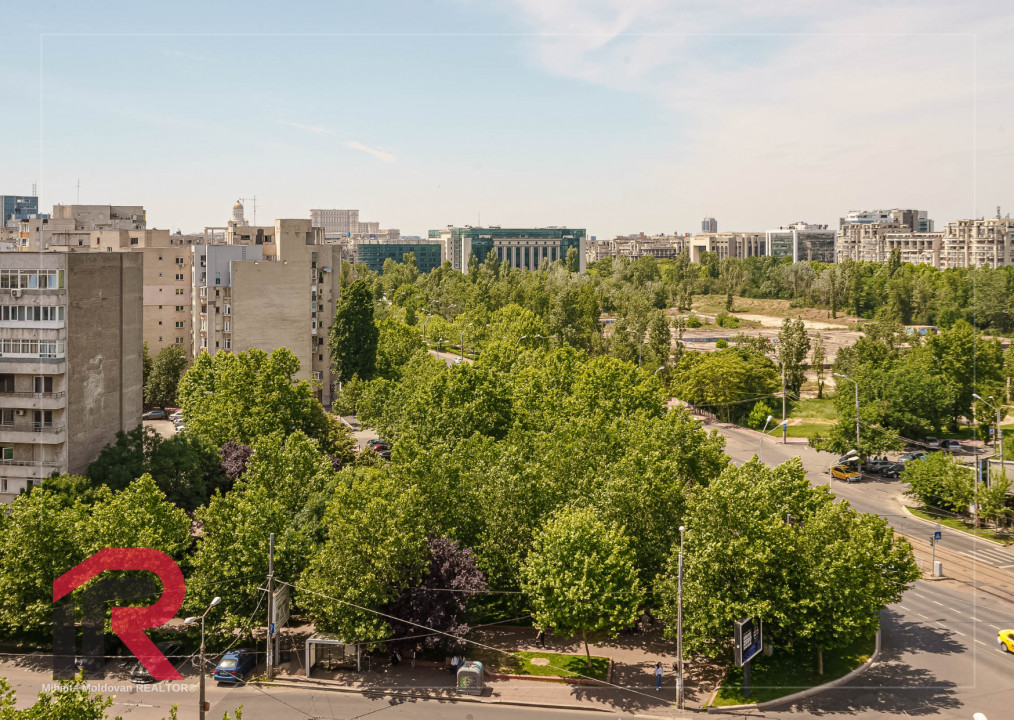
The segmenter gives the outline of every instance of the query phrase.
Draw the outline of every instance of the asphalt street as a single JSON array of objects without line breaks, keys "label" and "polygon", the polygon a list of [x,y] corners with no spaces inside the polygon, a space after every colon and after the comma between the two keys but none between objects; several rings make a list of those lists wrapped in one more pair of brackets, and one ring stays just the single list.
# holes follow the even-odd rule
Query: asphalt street
[{"label": "asphalt street", "polygon": [[[726,451],[735,462],[742,463],[757,455],[765,462],[773,465],[798,456],[802,462],[809,478],[814,484],[827,484],[829,480],[829,465],[838,458],[832,454],[815,450],[797,440],[782,445],[780,437],[768,436],[761,444],[758,432],[723,424],[710,423],[706,428],[719,430],[727,440]],[[880,515],[889,521],[895,529],[904,534],[928,540],[933,531],[933,526],[922,520],[909,516],[902,511],[896,499],[904,490],[899,480],[865,478],[858,482],[850,483],[834,480],[831,486],[836,496],[846,499],[857,510]],[[943,528],[943,546],[979,562],[1007,570],[1014,570],[1014,550],[985,539]]]}]

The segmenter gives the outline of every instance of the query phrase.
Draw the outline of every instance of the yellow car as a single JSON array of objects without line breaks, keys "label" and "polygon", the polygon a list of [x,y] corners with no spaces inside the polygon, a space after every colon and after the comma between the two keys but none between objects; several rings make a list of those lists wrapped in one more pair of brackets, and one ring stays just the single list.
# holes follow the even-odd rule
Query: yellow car
[{"label": "yellow car", "polygon": [[859,480],[861,476],[859,472],[852,468],[846,465],[836,465],[832,467],[831,472],[832,477],[847,482],[853,482]]},{"label": "yellow car", "polygon": [[1007,652],[1014,653],[1014,629],[1006,629],[998,631],[998,639],[997,641],[1001,648]]}]

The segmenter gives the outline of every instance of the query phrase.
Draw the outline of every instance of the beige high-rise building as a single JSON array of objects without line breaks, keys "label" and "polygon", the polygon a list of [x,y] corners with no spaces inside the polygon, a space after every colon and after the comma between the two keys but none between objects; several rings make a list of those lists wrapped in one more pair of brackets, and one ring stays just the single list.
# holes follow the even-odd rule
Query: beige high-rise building
[{"label": "beige high-rise building", "polygon": [[34,253],[0,253],[0,501],[10,502],[18,493],[53,473],[81,473],[116,435],[139,425],[142,403],[142,309],[142,257],[129,253],[50,252]]},{"label": "beige high-rise building", "polygon": [[192,320],[194,353],[223,351],[240,352],[256,347],[267,352],[286,346],[300,361],[299,379],[316,379],[320,384],[319,398],[326,406],[331,403],[333,385],[327,339],[339,292],[341,249],[337,244],[324,244],[324,229],[312,226],[310,219],[277,219],[271,232],[255,232],[266,228],[231,228],[231,244],[200,244],[193,247],[193,295]]},{"label": "beige high-rise building", "polygon": [[81,205],[54,205],[52,215],[47,218],[30,217],[22,220],[8,228],[0,230],[0,242],[8,249],[35,252],[61,248],[88,248],[91,232],[101,230],[144,230],[146,226],[146,214],[143,206]]},{"label": "beige high-rise building", "polygon": [[145,230],[117,230],[93,231],[90,236],[90,252],[130,252],[143,256],[143,339],[147,343],[149,354],[153,357],[163,348],[170,345],[180,345],[189,356],[191,352],[192,288],[193,236],[171,235],[168,230],[149,229]]},{"label": "beige high-rise building", "polygon": [[1014,220],[1007,218],[972,219],[948,222],[943,234],[940,258],[941,269],[962,267],[981,266],[995,267],[1014,264]]},{"label": "beige high-rise building", "polygon": [[886,262],[894,250],[898,250],[901,262],[931,265],[940,269],[980,266],[997,267],[1014,263],[1014,220],[1007,218],[969,219],[949,222],[943,232],[913,232],[909,226],[896,222],[851,223],[843,225],[838,234],[838,258],[882,262]]}]

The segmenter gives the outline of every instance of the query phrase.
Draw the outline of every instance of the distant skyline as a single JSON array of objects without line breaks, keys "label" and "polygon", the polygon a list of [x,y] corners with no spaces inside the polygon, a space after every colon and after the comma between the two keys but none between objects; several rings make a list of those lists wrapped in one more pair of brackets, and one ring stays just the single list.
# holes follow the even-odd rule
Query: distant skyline
[{"label": "distant skyline", "polygon": [[937,223],[1010,211],[1014,93],[1014,8],[1000,2],[949,3],[942,0],[840,3],[792,0],[695,4],[650,0],[447,0],[360,3],[290,2],[281,6],[264,2],[151,5],[112,0],[97,6],[58,2],[37,11],[26,3],[5,9],[7,82],[0,194],[26,193],[38,182],[42,212],[54,204],[80,202],[145,205],[151,226],[187,232],[226,222],[235,199],[257,197],[257,218],[309,217],[310,208],[359,208],[361,217],[415,236],[450,224],[571,225],[601,238],[630,233],[697,232],[705,215],[717,218],[720,230],[761,230],[796,221],[833,225],[848,210],[893,207],[925,208]]}]

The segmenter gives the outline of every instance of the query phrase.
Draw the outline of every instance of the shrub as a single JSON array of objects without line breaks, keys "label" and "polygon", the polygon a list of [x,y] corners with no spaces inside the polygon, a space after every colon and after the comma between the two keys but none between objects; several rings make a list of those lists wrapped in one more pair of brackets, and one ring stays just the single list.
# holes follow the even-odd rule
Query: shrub
[{"label": "shrub", "polygon": [[716,342],[716,349],[724,349],[728,347],[728,341],[724,339],[718,339]]},{"label": "shrub", "polygon": [[773,410],[765,401],[761,400],[756,403],[750,413],[747,419],[747,425],[751,428],[758,430],[762,429],[768,417],[773,415]]},{"label": "shrub", "polygon": [[691,315],[687,318],[686,325],[687,328],[700,328],[703,324],[701,320],[695,315]]},{"label": "shrub", "polygon": [[740,323],[739,319],[723,311],[716,316],[716,322],[719,326],[730,329],[735,329],[739,327]]}]

